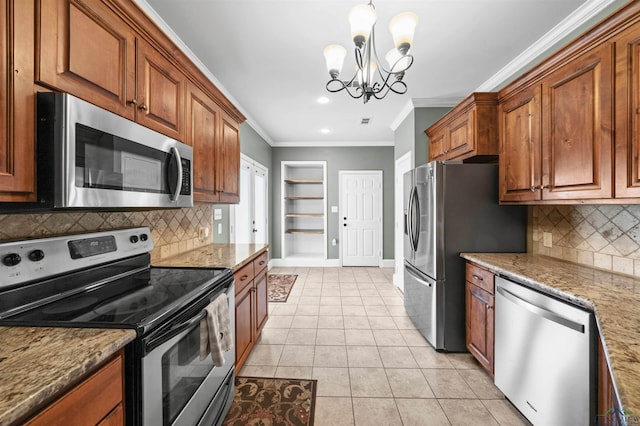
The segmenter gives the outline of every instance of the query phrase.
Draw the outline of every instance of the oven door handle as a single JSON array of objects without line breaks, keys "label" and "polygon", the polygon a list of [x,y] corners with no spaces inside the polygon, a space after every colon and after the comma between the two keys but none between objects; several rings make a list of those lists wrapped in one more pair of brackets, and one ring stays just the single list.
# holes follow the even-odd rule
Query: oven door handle
[{"label": "oven door handle", "polygon": [[183,322],[173,325],[167,330],[162,332],[156,336],[149,336],[145,343],[145,349],[147,353],[168,341],[185,330],[190,328],[201,321],[206,318],[206,311],[203,310],[199,315]]}]

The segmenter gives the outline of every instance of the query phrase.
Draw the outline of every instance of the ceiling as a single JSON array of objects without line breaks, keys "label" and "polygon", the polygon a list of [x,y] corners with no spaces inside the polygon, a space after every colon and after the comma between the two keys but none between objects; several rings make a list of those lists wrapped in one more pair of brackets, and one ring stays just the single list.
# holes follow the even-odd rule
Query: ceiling
[{"label": "ceiling", "polygon": [[[135,0],[180,45],[187,47],[221,89],[247,117],[250,125],[273,146],[302,145],[393,145],[393,127],[412,106],[450,106],[477,89],[494,90],[506,76],[503,68],[562,21],[586,19],[583,15],[599,13],[616,0],[380,0],[374,2],[378,17],[376,39],[381,57],[393,46],[387,27],[389,20],[399,12],[412,11],[420,17],[413,44],[414,63],[404,76],[409,90],[405,95],[390,94],[382,100],[371,99],[366,105],[361,99],[352,99],[345,92],[328,93],[324,87],[329,78],[322,51],[327,44],[342,44],[348,52],[341,78],[350,79],[355,66],[347,16],[350,7],[367,1],[338,0]],[[331,102],[320,105],[316,99],[326,95]],[[362,118],[371,118],[369,125],[361,125]],[[329,133],[322,133],[320,129],[329,129]]]}]

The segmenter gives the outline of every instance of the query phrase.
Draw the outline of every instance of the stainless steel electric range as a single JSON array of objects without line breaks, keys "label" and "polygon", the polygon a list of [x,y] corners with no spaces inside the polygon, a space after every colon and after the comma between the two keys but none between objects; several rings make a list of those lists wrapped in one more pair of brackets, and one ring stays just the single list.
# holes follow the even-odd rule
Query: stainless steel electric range
[{"label": "stainless steel electric range", "polygon": [[234,284],[231,270],[224,268],[184,268],[154,267],[150,265],[150,252],[153,247],[150,230],[146,228],[131,229],[4,243],[0,244],[0,325],[108,328],[135,329],[138,337],[125,348],[125,369],[127,425],[221,425],[233,399],[235,347],[226,353],[223,367],[214,366],[210,356],[200,359],[200,322],[206,315],[204,308],[222,293],[227,295],[232,330],[234,330]]}]

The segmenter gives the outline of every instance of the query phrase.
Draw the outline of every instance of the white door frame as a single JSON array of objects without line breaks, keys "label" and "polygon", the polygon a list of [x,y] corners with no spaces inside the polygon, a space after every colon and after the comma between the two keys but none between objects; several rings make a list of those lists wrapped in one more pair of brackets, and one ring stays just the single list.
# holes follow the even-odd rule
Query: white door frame
[{"label": "white door frame", "polygon": [[383,207],[384,191],[382,190],[383,180],[383,170],[339,170],[339,218],[338,222],[340,231],[339,232],[339,253],[340,267],[343,263],[343,233],[344,225],[343,214],[345,206],[343,206],[342,199],[342,177],[346,174],[378,174],[381,187],[378,209],[380,216],[378,223],[378,227],[377,231],[378,235],[378,246],[379,248],[378,263],[379,268],[383,266],[383,213],[384,215]]},{"label": "white door frame", "polygon": [[403,178],[405,173],[413,168],[412,159],[412,152],[409,151],[395,161],[394,196],[394,214],[395,218],[394,222],[395,226],[394,237],[394,249],[395,265],[393,277],[393,284],[404,292],[404,204],[403,196],[404,192],[404,182]]},{"label": "white door frame", "polygon": [[[241,168],[242,166],[242,161],[248,163],[251,167],[251,173],[256,168],[261,169],[265,175],[265,205],[267,205],[265,223],[265,241],[269,243],[269,220],[270,222],[269,213],[270,200],[269,191],[269,169],[264,165],[254,160],[250,157],[242,153],[240,154],[241,160]],[[239,206],[232,204],[229,209],[229,239],[230,243],[235,243],[236,233],[236,210]],[[252,181],[251,185],[253,185]]]}]

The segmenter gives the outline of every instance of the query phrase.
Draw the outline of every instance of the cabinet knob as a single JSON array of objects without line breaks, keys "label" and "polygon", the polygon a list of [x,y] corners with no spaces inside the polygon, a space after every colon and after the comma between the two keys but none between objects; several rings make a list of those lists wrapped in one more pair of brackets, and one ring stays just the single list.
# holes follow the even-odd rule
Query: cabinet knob
[{"label": "cabinet knob", "polygon": [[489,310],[491,309],[491,306],[488,304],[486,304],[486,309]]},{"label": "cabinet knob", "polygon": [[240,279],[240,281],[246,281],[244,280],[248,279],[248,275],[243,275]]},{"label": "cabinet knob", "polygon": [[133,99],[128,101],[127,100],[127,104],[131,105],[135,105],[133,106],[137,105],[137,100],[135,99]]},{"label": "cabinet knob", "polygon": [[147,111],[148,109],[147,105],[143,104],[140,104],[138,107],[139,110]]},{"label": "cabinet knob", "polygon": [[474,280],[478,280],[483,281],[483,278],[480,276],[474,274],[473,277]]}]

